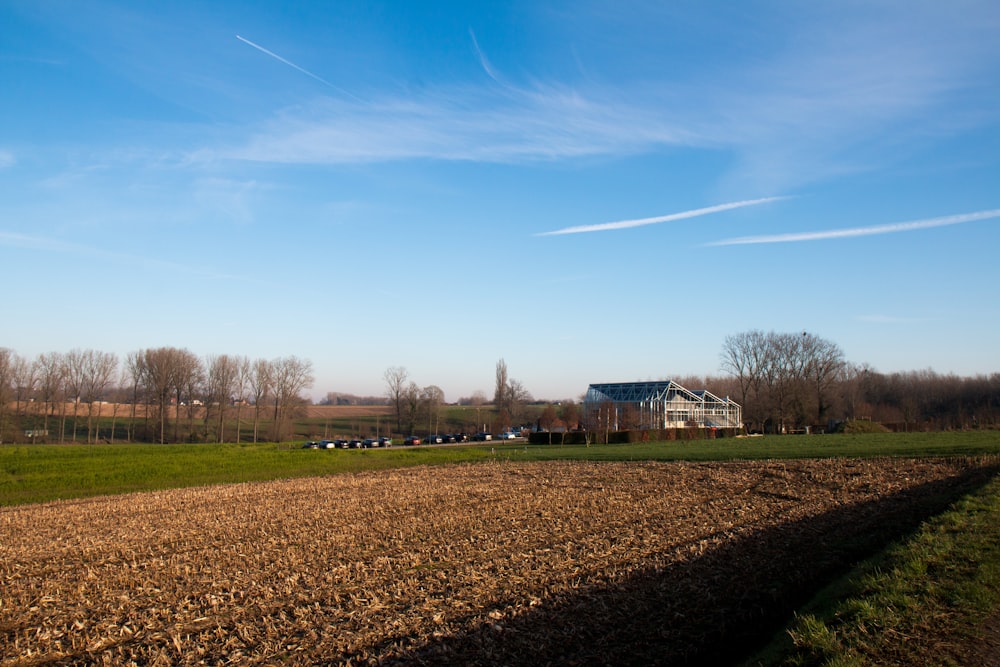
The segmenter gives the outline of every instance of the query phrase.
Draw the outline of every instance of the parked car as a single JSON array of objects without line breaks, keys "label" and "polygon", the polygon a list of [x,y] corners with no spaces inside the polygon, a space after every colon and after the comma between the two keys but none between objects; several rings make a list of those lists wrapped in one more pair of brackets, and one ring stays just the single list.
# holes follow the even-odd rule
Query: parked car
[{"label": "parked car", "polygon": [[422,444],[422,440],[416,436],[409,436],[405,438],[403,444],[409,446],[419,445]]},{"label": "parked car", "polygon": [[424,440],[424,444],[443,444],[443,439],[441,435],[434,434],[427,436]]},{"label": "parked car", "polygon": [[337,447],[335,441],[329,440],[321,440],[320,443],[320,448],[327,449],[333,449]]},{"label": "parked car", "polygon": [[506,431],[508,432],[503,432],[498,435],[499,439],[504,440],[511,440],[517,437],[514,432]]},{"label": "parked car", "polygon": [[303,448],[316,449],[320,448],[320,443],[316,441],[308,441],[304,443]]},{"label": "parked car", "polygon": [[492,435],[488,433],[482,432],[478,432],[472,436],[472,441],[488,441],[492,440]]},{"label": "parked car", "polygon": [[379,438],[379,446],[386,447],[391,447],[393,443],[391,438],[383,436]]},{"label": "parked car", "polygon": [[334,442],[336,448],[348,448],[349,441],[344,439],[335,439]]},{"label": "parked car", "polygon": [[368,438],[362,441],[362,448],[367,448],[378,447],[379,443],[377,439],[372,438]]},{"label": "parked car", "polygon": [[443,443],[457,443],[457,438],[452,434],[446,434],[442,436],[441,435]]},{"label": "parked car", "polygon": [[348,448],[354,449],[362,447],[362,441],[359,439],[353,439],[348,442]]}]

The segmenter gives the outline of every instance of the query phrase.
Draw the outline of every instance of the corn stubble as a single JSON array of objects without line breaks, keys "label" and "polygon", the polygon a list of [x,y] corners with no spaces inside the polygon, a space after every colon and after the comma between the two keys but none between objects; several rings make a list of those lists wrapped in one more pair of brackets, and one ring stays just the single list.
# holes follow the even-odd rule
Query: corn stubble
[{"label": "corn stubble", "polygon": [[991,461],[886,459],[716,463],[496,463],[422,468],[148,493],[0,509],[0,665],[97,664],[189,665],[198,664],[661,664],[732,657],[782,619],[805,592],[879,539],[892,537],[935,510],[927,502],[943,502],[994,472]]}]

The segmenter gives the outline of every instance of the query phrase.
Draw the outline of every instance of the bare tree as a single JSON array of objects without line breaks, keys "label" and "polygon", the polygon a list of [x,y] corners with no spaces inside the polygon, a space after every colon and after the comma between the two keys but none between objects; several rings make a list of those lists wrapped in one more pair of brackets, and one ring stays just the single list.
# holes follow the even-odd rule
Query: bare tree
[{"label": "bare tree", "polygon": [[753,417],[748,408],[752,400],[758,399],[764,378],[768,347],[766,334],[757,330],[726,336],[721,354],[722,368],[736,378],[740,392],[740,403],[744,409],[744,418]]},{"label": "bare tree", "polygon": [[65,364],[61,354],[53,352],[39,355],[36,359],[35,364],[38,368],[39,390],[43,405],[43,429],[47,432],[49,428],[49,419],[54,417],[57,403],[65,409],[64,390]]},{"label": "bare tree", "polygon": [[274,435],[276,441],[281,441],[283,436],[285,423],[291,416],[292,407],[302,402],[301,392],[313,385],[312,365],[310,361],[300,359],[294,356],[277,359],[272,363],[273,372],[274,404]]},{"label": "bare tree", "polygon": [[238,372],[237,376],[235,401],[236,411],[236,443],[239,443],[241,438],[241,423],[242,409],[246,402],[248,392],[252,375],[252,366],[249,359],[244,356],[239,358]]},{"label": "bare tree", "polygon": [[207,377],[205,409],[205,420],[207,425],[214,412],[216,421],[216,438],[219,443],[225,442],[225,420],[227,407],[232,400],[237,390],[241,362],[239,358],[226,355],[212,355],[207,360],[208,373]]},{"label": "bare tree", "polygon": [[431,385],[423,388],[420,392],[420,402],[422,414],[428,425],[428,434],[435,434],[440,423],[440,407],[444,402],[444,391],[435,385]]},{"label": "bare tree", "polygon": [[468,397],[464,397],[459,400],[459,405],[466,405],[476,407],[480,407],[487,404],[488,400],[485,394],[482,390],[475,390],[472,395]]},{"label": "bare tree", "polygon": [[519,380],[510,379],[506,362],[501,358],[497,363],[496,368],[494,405],[497,415],[496,423],[502,428],[510,428],[514,423],[522,420],[524,406],[532,400],[531,395]]},{"label": "bare tree", "polygon": [[585,440],[588,446],[597,433],[603,430],[603,442],[606,444],[609,440],[609,435],[612,430],[618,430],[617,419],[617,408],[611,400],[606,400],[593,407],[583,416],[586,424],[586,431]]},{"label": "bare tree", "polygon": [[416,426],[418,422],[420,411],[420,389],[412,380],[403,391],[403,406],[407,428],[406,432],[414,435]]},{"label": "bare tree", "polygon": [[510,417],[510,425],[523,422],[525,415],[525,408],[533,399],[532,395],[520,381],[515,379],[511,379],[508,384],[507,394],[508,396],[508,413]]},{"label": "bare tree", "polygon": [[839,383],[841,397],[845,410],[844,416],[848,419],[857,419],[859,405],[863,398],[862,383],[861,379],[868,368],[863,364],[848,363],[844,365]]},{"label": "bare tree", "polygon": [[4,433],[8,428],[7,406],[11,397],[15,371],[14,367],[16,355],[13,350],[6,348],[0,348],[0,444],[4,443]]},{"label": "bare tree", "polygon": [[394,407],[396,416],[396,426],[397,432],[402,432],[403,408],[404,410],[406,382],[408,378],[408,373],[405,367],[399,366],[394,366],[387,369],[383,375],[386,385],[386,395]]},{"label": "bare tree", "polygon": [[538,425],[540,429],[548,433],[548,444],[552,445],[552,430],[561,424],[554,406],[551,403],[546,405],[538,420]]},{"label": "bare tree", "polygon": [[15,418],[23,419],[27,413],[27,406],[34,394],[38,380],[37,375],[37,368],[35,364],[20,356],[15,354],[13,359],[12,368],[13,391],[15,402]]},{"label": "bare tree", "polygon": [[802,346],[803,337],[808,334],[776,334],[772,332],[770,341],[775,353],[773,357],[775,371],[774,375],[775,381],[771,386],[773,399],[772,404],[776,410],[776,421],[780,432],[786,432],[790,421],[803,412],[801,405],[801,380],[804,375],[805,359]]},{"label": "bare tree", "polygon": [[[144,379],[144,361],[142,350],[128,353],[125,363],[125,369],[131,389],[131,400],[129,410],[129,426],[126,432],[126,441],[132,441],[135,436],[135,430],[136,412],[139,401],[140,389],[143,385]],[[144,417],[148,422],[149,412],[147,400],[144,411]]]},{"label": "bare tree", "polygon": [[567,430],[570,431],[578,429],[580,420],[580,413],[577,405],[574,401],[568,400],[563,402],[561,407],[560,416]]},{"label": "bare tree", "polygon": [[117,379],[113,389],[112,400],[112,415],[109,441],[113,444],[115,440],[116,426],[119,413],[120,405],[127,403],[130,392],[131,370],[129,364],[131,355],[126,357],[126,363],[120,366]]},{"label": "bare tree", "polygon": [[800,426],[809,424],[812,419],[821,424],[826,416],[833,398],[833,388],[840,378],[844,364],[843,353],[837,345],[807,332],[793,333],[765,333],[755,330],[726,337],[721,356],[723,368],[733,376],[738,385],[745,418],[750,424],[759,424],[762,429],[769,423],[778,433],[784,431],[789,424]]},{"label": "bare tree", "polygon": [[271,362],[264,359],[258,359],[253,362],[252,371],[248,378],[250,391],[254,404],[253,429],[253,443],[258,442],[260,414],[264,404],[272,392],[273,382],[273,371]]},{"label": "bare tree", "polygon": [[141,364],[143,381],[151,398],[155,402],[158,425],[159,443],[166,443],[166,427],[168,416],[168,410],[171,398],[179,385],[178,380],[177,362],[179,351],[175,348],[162,347],[155,349],[148,349],[141,352]]},{"label": "bare tree", "polygon": [[[170,364],[167,378],[172,396],[174,406],[174,442],[181,442],[180,428],[181,416],[181,408],[187,398],[189,404],[191,399],[198,395],[198,389],[204,376],[200,359],[193,353],[186,349],[170,348],[169,356]],[[188,405],[187,417],[189,432],[193,418],[192,406]]]},{"label": "bare tree", "polygon": [[101,402],[113,380],[119,363],[116,354],[87,349],[82,356],[83,369],[82,398],[88,403],[87,426],[87,443],[95,442],[98,438],[94,433],[94,407],[97,406],[99,419]]},{"label": "bare tree", "polygon": [[494,407],[497,413],[497,420],[501,425],[505,427],[509,425],[510,417],[510,408],[509,379],[507,366],[503,358],[496,363],[495,380]]},{"label": "bare tree", "polygon": [[68,396],[73,405],[73,422],[72,441],[76,442],[78,409],[82,396],[86,379],[86,352],[75,348],[65,355],[63,359],[65,366],[65,381]]},{"label": "bare tree", "polygon": [[807,355],[807,361],[805,369],[807,380],[811,383],[814,394],[816,410],[816,424],[824,424],[832,399],[832,390],[842,376],[842,372],[846,364],[843,353],[839,346],[832,342],[823,339],[811,334],[807,334],[804,343]]}]

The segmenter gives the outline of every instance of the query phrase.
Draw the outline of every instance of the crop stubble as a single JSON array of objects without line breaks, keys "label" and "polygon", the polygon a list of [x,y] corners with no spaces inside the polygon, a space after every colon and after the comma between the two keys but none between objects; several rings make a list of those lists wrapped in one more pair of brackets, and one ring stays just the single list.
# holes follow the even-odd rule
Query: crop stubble
[{"label": "crop stubble", "polygon": [[409,469],[146,493],[0,509],[0,665],[83,664],[426,663],[430,664],[663,663],[733,655],[819,580],[841,566],[878,533],[893,536],[933,510],[925,501],[942,502],[994,473],[995,461],[878,459],[711,463],[503,462]]}]

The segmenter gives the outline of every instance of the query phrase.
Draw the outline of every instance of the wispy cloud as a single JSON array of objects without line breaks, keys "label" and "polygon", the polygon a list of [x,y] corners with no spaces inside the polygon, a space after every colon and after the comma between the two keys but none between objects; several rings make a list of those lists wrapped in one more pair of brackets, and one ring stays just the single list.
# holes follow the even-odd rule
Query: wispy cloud
[{"label": "wispy cloud", "polygon": [[[621,52],[595,49],[586,76],[508,78],[491,63],[472,28],[468,29],[472,54],[484,76],[470,82],[436,81],[424,88],[414,83],[401,92],[385,89],[362,102],[309,70],[244,37],[237,38],[266,55],[341,92],[350,98],[305,100],[274,115],[269,121],[249,129],[245,140],[189,153],[198,161],[233,159],[272,163],[335,164],[423,159],[509,163],[649,153],[677,146],[727,151],[733,156],[720,191],[783,192],[825,179],[889,164],[914,146],[910,132],[957,132],[948,124],[976,122],[968,115],[935,112],[958,109],[959,93],[990,88],[983,63],[995,61],[996,46],[962,47],[995,42],[970,33],[974,19],[933,7],[900,15],[897,10],[884,10],[893,20],[871,20],[872,14],[882,19],[882,10],[796,12],[786,40],[762,57],[737,61],[706,59],[706,65],[692,69],[662,68],[641,78],[621,69]],[[929,46],[926,27],[944,22],[950,34],[969,37]],[[645,23],[631,27],[638,36],[659,28]],[[986,118],[991,107],[981,105]]]},{"label": "wispy cloud", "polygon": [[89,249],[80,246],[49,238],[27,235],[19,233],[0,231],[0,246],[12,247],[33,250],[38,250],[50,252],[72,252],[81,253]]},{"label": "wispy cloud", "polygon": [[[925,25],[948,19],[953,34],[968,34],[967,23],[942,10],[926,10],[904,20],[870,22],[865,11],[832,21],[825,11],[803,12],[787,45],[750,65],[742,62],[690,76],[669,70],[657,77],[636,79],[621,75],[614,57],[603,58],[594,69],[595,75],[573,80],[535,79],[521,86],[507,80],[489,61],[472,29],[468,31],[474,54],[492,86],[480,82],[464,86],[442,83],[420,92],[409,86],[405,96],[395,97],[389,90],[365,103],[310,102],[290,108],[254,130],[244,145],[202,151],[200,158],[230,158],[279,163],[347,163],[427,158],[511,163],[599,155],[631,155],[679,145],[732,151],[734,159],[730,180],[757,191],[785,191],[803,184],[882,165],[913,145],[906,133],[916,126],[934,131],[955,114],[936,115],[930,122],[926,114],[953,104],[955,93],[974,86],[982,76],[980,51],[950,43],[944,53],[927,45]],[[239,40],[330,87],[330,82],[240,35]]]},{"label": "wispy cloud", "polygon": [[359,98],[342,88],[333,84],[312,72],[249,40],[239,35],[235,35],[237,39],[246,44],[281,62],[341,93],[356,100],[360,101]]},{"label": "wispy cloud", "polygon": [[159,268],[171,274],[181,273],[215,279],[248,281],[245,277],[216,272],[186,265],[125,253],[112,252],[86,245],[70,243],[46,237],[29,235],[13,232],[0,231],[0,247],[4,246],[36,251],[67,254],[113,261],[130,265],[140,265],[145,268]]},{"label": "wispy cloud", "polygon": [[481,66],[486,74],[493,80],[498,83],[502,83],[493,68],[491,64],[482,51],[474,32],[470,27],[469,32],[473,46]]},{"label": "wispy cloud", "polygon": [[640,153],[656,146],[696,143],[688,133],[652,107],[623,105],[584,96],[571,89],[552,87],[535,88],[527,91],[505,87],[496,91],[473,88],[458,90],[437,90],[405,99],[386,98],[361,105],[330,100],[307,109],[288,109],[257,129],[244,145],[197,151],[189,156],[196,161],[226,159],[295,164],[334,164],[419,159],[505,163],[518,163],[599,155]]},{"label": "wispy cloud", "polygon": [[848,238],[904,232],[940,227],[1000,217],[1000,208],[971,213],[959,214],[915,221],[885,224],[866,227],[757,236],[741,237],[707,243],[706,246],[720,246],[798,242]]},{"label": "wispy cloud", "polygon": [[995,79],[989,68],[1000,53],[990,31],[996,32],[998,14],[983,4],[966,12],[949,11],[948,7],[929,4],[911,12],[901,12],[894,3],[867,3],[846,11],[831,12],[817,6],[814,11],[796,11],[788,16],[788,40],[767,57],[738,64],[709,82],[701,93],[701,115],[688,119],[701,134],[731,148],[736,159],[730,179],[763,190],[788,190],[806,183],[880,168],[904,158],[929,134],[950,135],[982,122],[994,107]]},{"label": "wispy cloud", "polygon": [[9,150],[0,149],[0,169],[9,167],[14,165],[16,161],[14,155]]},{"label": "wispy cloud", "polygon": [[617,230],[691,218],[751,206],[782,200],[787,197],[769,197],[735,202],[654,217],[618,221],[588,225],[569,227],[558,230],[535,234],[539,236],[547,236]]}]

